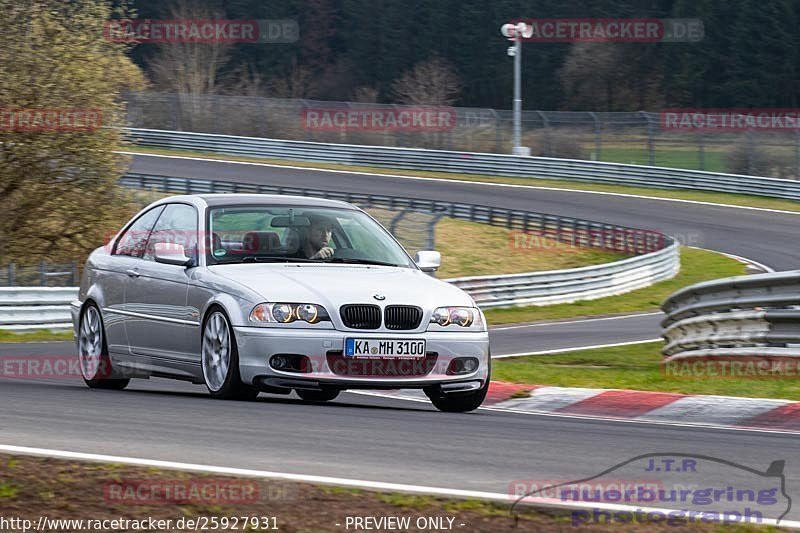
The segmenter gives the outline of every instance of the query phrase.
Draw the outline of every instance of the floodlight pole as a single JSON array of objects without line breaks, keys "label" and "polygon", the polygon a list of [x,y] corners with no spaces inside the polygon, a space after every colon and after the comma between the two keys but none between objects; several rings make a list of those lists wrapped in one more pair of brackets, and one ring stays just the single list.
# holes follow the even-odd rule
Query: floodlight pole
[{"label": "floodlight pole", "polygon": [[530,155],[529,148],[521,146],[521,113],[522,109],[521,82],[522,39],[530,37],[532,33],[532,28],[522,22],[515,24],[504,24],[501,28],[501,33],[515,44],[507,49],[507,54],[514,57],[514,79],[513,112],[512,149],[512,153],[516,155]]},{"label": "floodlight pole", "polygon": [[513,117],[513,141],[512,154],[521,155],[523,151],[521,148],[521,111],[522,107],[521,88],[521,71],[522,49],[522,32],[518,30],[515,32],[514,75]]}]

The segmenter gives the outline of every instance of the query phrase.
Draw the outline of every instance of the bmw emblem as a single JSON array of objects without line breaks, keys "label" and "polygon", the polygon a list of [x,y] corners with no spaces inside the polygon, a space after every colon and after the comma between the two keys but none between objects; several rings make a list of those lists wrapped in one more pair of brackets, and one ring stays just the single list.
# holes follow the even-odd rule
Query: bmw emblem
[{"label": "bmw emblem", "polygon": [[379,301],[381,301],[385,300],[386,296],[380,293],[377,293],[373,295],[373,298]]}]

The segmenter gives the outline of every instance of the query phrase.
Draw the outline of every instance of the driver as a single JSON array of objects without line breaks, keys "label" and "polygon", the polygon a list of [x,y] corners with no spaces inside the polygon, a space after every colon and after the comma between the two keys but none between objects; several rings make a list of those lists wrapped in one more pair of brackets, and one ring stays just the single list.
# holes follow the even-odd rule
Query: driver
[{"label": "driver", "polygon": [[329,245],[332,236],[333,226],[333,222],[330,218],[319,215],[312,215],[310,218],[310,224],[305,241],[302,246],[302,250],[306,258],[311,259],[328,259],[334,255],[334,251]]}]

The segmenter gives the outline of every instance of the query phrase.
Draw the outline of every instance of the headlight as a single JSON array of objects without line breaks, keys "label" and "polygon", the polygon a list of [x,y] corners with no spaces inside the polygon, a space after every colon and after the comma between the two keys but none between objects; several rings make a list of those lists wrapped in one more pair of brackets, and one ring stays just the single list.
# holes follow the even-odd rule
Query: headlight
[{"label": "headlight", "polygon": [[298,318],[309,323],[315,323],[319,321],[319,309],[317,306],[310,304],[305,304],[297,306],[296,311],[297,318]]},{"label": "headlight", "polygon": [[271,317],[277,322],[282,323],[286,323],[293,322],[295,319],[294,309],[291,305],[287,304],[274,304],[271,309]]},{"label": "headlight", "polygon": [[473,326],[479,327],[482,326],[481,314],[478,309],[467,307],[441,307],[434,310],[431,317],[431,323],[442,327],[453,326],[458,326],[467,328]]},{"label": "headlight", "polygon": [[250,321],[257,323],[278,323],[287,324],[298,320],[313,324],[317,323],[323,320],[330,320],[326,310],[321,306],[315,304],[301,303],[263,303],[255,306],[250,315]]}]

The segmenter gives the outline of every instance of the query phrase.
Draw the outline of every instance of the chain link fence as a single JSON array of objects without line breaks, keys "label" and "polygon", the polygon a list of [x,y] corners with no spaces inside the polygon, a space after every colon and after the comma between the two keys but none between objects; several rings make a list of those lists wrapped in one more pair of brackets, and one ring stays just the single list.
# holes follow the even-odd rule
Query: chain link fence
[{"label": "chain link fence", "polygon": [[[216,95],[196,96],[148,92],[127,94],[129,127],[263,137],[289,140],[494,153],[511,153],[512,111],[482,108],[432,107]],[[662,127],[660,114],[648,112],[618,112],[523,111],[522,116],[522,145],[530,147],[533,156],[592,160],[785,178],[800,177],[800,132],[742,131],[709,132],[668,130]]]},{"label": "chain link fence", "polygon": [[80,279],[78,263],[56,264],[42,262],[35,265],[22,265],[15,263],[10,263],[0,268],[0,286],[30,286],[53,287],[69,287],[76,286]]}]

